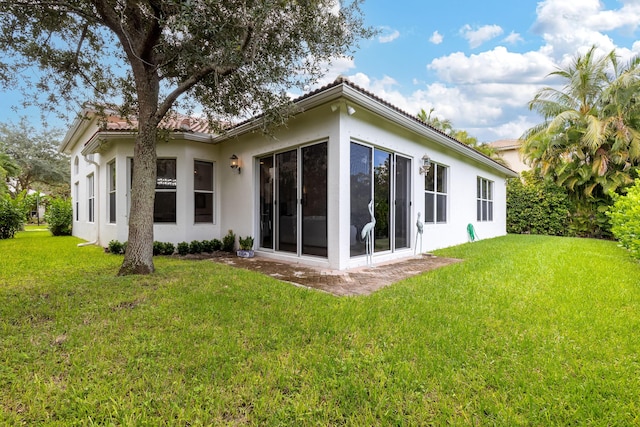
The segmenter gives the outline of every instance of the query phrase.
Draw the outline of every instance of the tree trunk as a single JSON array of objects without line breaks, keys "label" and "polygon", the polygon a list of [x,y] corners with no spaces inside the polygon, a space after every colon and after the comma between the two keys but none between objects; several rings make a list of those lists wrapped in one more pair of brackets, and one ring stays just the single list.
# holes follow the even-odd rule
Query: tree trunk
[{"label": "tree trunk", "polygon": [[118,275],[143,274],[154,273],[153,252],[154,205],[157,171],[157,157],[156,148],[158,120],[157,115],[159,78],[152,70],[138,71],[136,78],[139,105],[138,116],[138,132],[135,142],[132,177],[131,206],[130,205],[128,240],[123,263],[120,268]]},{"label": "tree trunk", "polygon": [[124,260],[118,275],[141,274],[149,274],[154,272],[153,255],[153,219],[157,168],[156,163],[156,128],[147,126],[145,129],[140,129],[136,138],[133,163],[131,198],[128,238]]}]

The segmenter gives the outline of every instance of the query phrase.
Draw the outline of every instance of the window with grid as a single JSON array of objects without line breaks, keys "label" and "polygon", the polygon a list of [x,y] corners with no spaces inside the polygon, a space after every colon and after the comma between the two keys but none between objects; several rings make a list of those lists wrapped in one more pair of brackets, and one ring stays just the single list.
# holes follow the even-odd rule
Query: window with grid
[{"label": "window with grid", "polygon": [[213,163],[205,161],[195,160],[194,163],[194,223],[213,223],[214,213],[213,205],[214,197]]},{"label": "window with grid", "polygon": [[477,221],[493,221],[493,182],[477,176]]},{"label": "window with grid", "polygon": [[439,164],[433,163],[428,171],[425,175],[425,223],[446,223],[447,219],[447,207],[448,167]]},{"label": "window with grid", "polygon": [[175,223],[177,218],[176,213],[177,176],[176,173],[176,159],[157,159],[157,167],[156,190],[154,209],[154,223]]}]

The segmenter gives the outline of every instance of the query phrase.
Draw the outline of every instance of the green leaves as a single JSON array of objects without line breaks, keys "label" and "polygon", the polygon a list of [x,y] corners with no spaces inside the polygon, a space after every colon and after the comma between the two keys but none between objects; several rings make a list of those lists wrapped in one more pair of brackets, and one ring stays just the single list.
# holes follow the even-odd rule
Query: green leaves
[{"label": "green leaves", "polygon": [[619,241],[622,246],[629,250],[634,257],[640,259],[640,179],[635,181],[635,185],[629,189],[626,195],[622,196],[615,196],[615,201],[613,205],[607,213],[611,221],[611,230],[613,234]]},{"label": "green leaves", "polygon": [[593,198],[607,198],[609,190],[618,191],[636,177],[632,167],[640,164],[640,107],[636,101],[640,93],[639,64],[637,58],[621,67],[614,50],[599,57],[595,45],[586,54],[576,56],[572,64],[551,74],[564,80],[565,84],[562,90],[546,88],[539,91],[529,105],[531,109],[539,112],[546,121],[524,133],[523,157],[535,167],[540,167],[545,177],[568,189],[570,197],[575,201]]}]

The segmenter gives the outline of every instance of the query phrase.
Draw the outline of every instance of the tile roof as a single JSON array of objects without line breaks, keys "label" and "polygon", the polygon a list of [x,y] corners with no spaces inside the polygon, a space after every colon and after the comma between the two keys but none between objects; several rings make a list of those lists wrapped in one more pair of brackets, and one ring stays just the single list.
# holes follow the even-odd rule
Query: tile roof
[{"label": "tile roof", "polygon": [[[203,133],[207,134],[211,133],[208,121],[204,119],[197,118],[175,113],[167,115],[160,123],[159,128],[175,132]],[[117,131],[134,131],[138,129],[138,122],[137,118],[132,116],[127,118],[120,117],[112,114],[106,116],[102,124],[102,130]]]}]

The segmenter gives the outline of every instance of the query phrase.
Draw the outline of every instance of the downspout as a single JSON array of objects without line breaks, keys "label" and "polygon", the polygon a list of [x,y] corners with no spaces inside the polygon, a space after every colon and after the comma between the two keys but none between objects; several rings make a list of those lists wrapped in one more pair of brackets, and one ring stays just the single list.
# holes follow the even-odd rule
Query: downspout
[{"label": "downspout", "polygon": [[[97,235],[100,236],[100,216],[99,214],[100,212],[98,208],[99,204],[100,174],[100,165],[88,156],[94,156],[91,154],[84,154],[83,156],[85,161],[95,166],[94,198],[94,219],[97,229]],[[77,247],[83,247],[85,246],[96,245],[100,239],[96,238],[95,240],[88,242],[81,243],[77,244]]]}]

